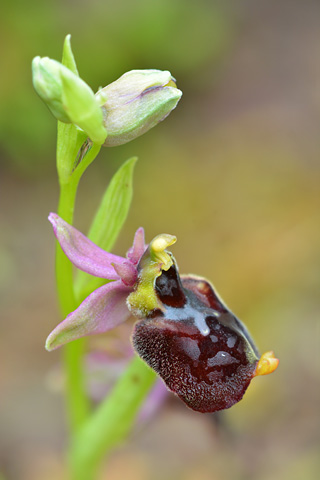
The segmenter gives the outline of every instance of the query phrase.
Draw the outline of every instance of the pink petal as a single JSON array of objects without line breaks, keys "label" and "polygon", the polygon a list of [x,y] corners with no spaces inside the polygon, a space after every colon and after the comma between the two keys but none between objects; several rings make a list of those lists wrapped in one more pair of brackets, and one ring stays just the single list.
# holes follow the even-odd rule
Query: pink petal
[{"label": "pink petal", "polygon": [[128,251],[127,254],[127,258],[135,265],[138,263],[146,248],[145,241],[144,230],[141,226],[136,232],[135,235],[133,245]]},{"label": "pink petal", "polygon": [[132,289],[128,287],[124,286],[122,282],[119,280],[104,285],[96,290],[84,300],[78,308],[73,312],[51,332],[46,341],[46,349],[50,351],[78,338],[89,335],[106,332],[124,322],[131,316],[126,304],[126,299]]},{"label": "pink petal", "polygon": [[50,213],[48,220],[52,223],[55,235],[63,251],[70,260],[77,268],[95,276],[108,279],[119,279],[119,278],[112,265],[113,262],[122,263],[127,260],[122,257],[109,253],[103,250],[96,245],[75,228],[66,222],[55,213]]},{"label": "pink petal", "polygon": [[137,270],[135,266],[129,261],[125,261],[125,262],[121,264],[115,263],[113,265],[115,271],[125,285],[129,286],[133,286],[136,281],[137,277]]}]

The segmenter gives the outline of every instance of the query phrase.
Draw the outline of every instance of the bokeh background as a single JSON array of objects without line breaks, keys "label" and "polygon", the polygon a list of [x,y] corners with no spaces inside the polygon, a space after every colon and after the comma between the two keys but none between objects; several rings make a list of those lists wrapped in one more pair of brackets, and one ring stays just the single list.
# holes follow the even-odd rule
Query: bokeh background
[{"label": "bokeh background", "polygon": [[101,480],[232,480],[317,479],[320,467],[319,372],[319,289],[320,79],[320,3],[316,0],[220,0],[144,0],[17,1],[2,0],[0,20],[0,281],[1,295],[0,380],[0,478],[19,480],[66,480],[63,453],[67,436],[59,374],[60,352],[46,353],[43,346],[46,336],[59,320],[54,281],[54,238],[46,215],[57,208],[58,191],[55,167],[56,123],[32,89],[29,62],[37,55],[60,59],[64,36],[71,32],[73,49],[81,76],[96,90],[133,68],[170,69],[184,95],[178,107],[163,124],[128,145],[104,150],[82,179],[76,209],[75,225],[85,232],[109,179],[123,161],[134,154],[139,157],[134,180],[135,191],[130,215],[114,252],[124,254],[138,225],[144,225],[148,239],[161,232],[174,233],[179,239],[173,250],[182,272],[203,275],[212,280],[231,309],[245,321],[262,352],[273,348],[281,362],[276,374],[254,379],[243,400],[219,418],[193,413],[172,396],[148,425],[136,429],[128,441],[115,450],[101,474]]}]

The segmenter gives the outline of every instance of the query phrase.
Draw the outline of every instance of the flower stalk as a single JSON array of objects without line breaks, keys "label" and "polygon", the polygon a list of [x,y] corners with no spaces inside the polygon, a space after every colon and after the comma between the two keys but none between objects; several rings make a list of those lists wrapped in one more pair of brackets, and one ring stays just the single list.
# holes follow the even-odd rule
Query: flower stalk
[{"label": "flower stalk", "polygon": [[[69,458],[70,477],[74,480],[89,480],[94,479],[102,458],[115,443],[124,439],[129,432],[138,411],[155,378],[155,373],[136,357],[112,392],[95,411],[91,410],[90,403],[86,390],[84,371],[84,356],[86,352],[87,338],[81,338],[64,346],[63,358],[66,381],[66,405],[71,435],[68,458]],[[82,108],[74,97],[70,82],[81,89],[86,87],[78,77],[78,72],[71,49],[70,36],[67,36],[64,45],[62,67],[48,60],[43,63],[38,59],[34,62],[34,71],[47,65],[59,70],[58,84],[54,83],[53,102],[50,90],[48,96],[40,95],[48,104],[51,111],[58,117],[57,166],[60,189],[58,212],[59,216],[72,225],[77,191],[81,176],[98,154],[103,140],[103,127],[101,131],[99,117],[96,113],[94,122],[90,119],[82,118]],[[131,159],[119,171],[111,183],[95,219],[91,233],[93,240],[101,241],[102,231],[102,223],[108,226],[108,231],[102,234],[107,247],[111,248],[119,233],[128,212],[132,195],[132,173],[136,159]],[[75,292],[72,263],[65,255],[57,241],[56,256],[56,272],[58,295],[61,312],[64,317],[76,309],[81,298],[87,294],[90,283],[83,274]],[[155,124],[148,120],[148,127],[141,126],[137,133],[141,134]],[[58,90],[61,86],[64,90],[59,100]],[[91,94],[87,87],[89,103]],[[95,144],[95,132],[99,133]],[[69,68],[70,73],[63,68]]]},{"label": "flower stalk", "polygon": [[[82,174],[99,153],[100,146],[94,144],[85,157],[75,170],[73,171],[77,154],[87,135],[80,133],[73,124],[68,124],[58,121],[57,150],[57,167],[60,190],[58,210],[60,216],[72,224],[78,186]],[[89,401],[86,394],[83,370],[83,356],[85,351],[86,339],[81,339],[65,347],[63,357],[66,382],[65,390],[67,415],[71,435],[74,435],[89,413]],[[72,264],[65,256],[58,242],[56,248],[56,275],[58,298],[62,316],[66,315],[78,307],[74,291]],[[70,35],[68,35],[64,43],[62,64],[75,76],[79,76],[71,48]]]},{"label": "flower stalk", "polygon": [[[76,342],[70,343],[64,350],[63,361],[64,361],[66,384],[66,406],[68,414],[69,426],[72,436],[87,417],[89,410],[89,403],[85,391],[82,360],[85,349],[86,339],[80,339]],[[56,274],[58,298],[62,315],[66,315],[77,307],[73,286],[73,278],[72,263],[67,259],[58,243],[56,249]],[[71,182],[60,185],[60,194],[58,212],[65,218],[72,223],[78,183],[73,178]]]}]

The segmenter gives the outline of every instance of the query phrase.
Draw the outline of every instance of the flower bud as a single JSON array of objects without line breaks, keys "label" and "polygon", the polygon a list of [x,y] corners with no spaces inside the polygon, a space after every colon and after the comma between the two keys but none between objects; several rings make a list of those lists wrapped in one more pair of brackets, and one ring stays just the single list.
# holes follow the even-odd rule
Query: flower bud
[{"label": "flower bud", "polygon": [[32,60],[32,75],[33,85],[37,93],[57,119],[65,123],[71,123],[71,120],[63,107],[62,98],[62,82],[60,76],[60,70],[62,66],[60,63],[47,57],[41,58],[38,56]]},{"label": "flower bud", "polygon": [[37,57],[32,61],[33,79],[34,87],[36,91],[49,108],[55,117],[59,120],[66,123],[73,123],[82,129],[89,137],[93,142],[101,145],[105,140],[107,134],[103,124],[103,118],[102,111],[92,90],[86,83],[65,66],[58,62],[47,57],[43,58]]},{"label": "flower bud", "polygon": [[122,75],[119,79],[97,92],[96,96],[103,111],[104,119],[104,125],[108,133],[104,146],[117,146],[128,142],[143,134],[166,118],[169,114],[176,106],[181,97],[182,93],[176,86],[172,77],[169,71],[151,70],[133,70]]}]

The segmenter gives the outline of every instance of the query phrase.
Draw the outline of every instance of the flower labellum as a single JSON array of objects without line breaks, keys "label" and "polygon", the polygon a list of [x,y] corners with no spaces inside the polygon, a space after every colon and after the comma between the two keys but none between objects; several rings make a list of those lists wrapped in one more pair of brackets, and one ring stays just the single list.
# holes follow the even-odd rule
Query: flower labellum
[{"label": "flower labellum", "polygon": [[134,315],[137,319],[132,336],[133,347],[140,357],[162,378],[169,390],[176,394],[188,407],[200,412],[213,412],[231,407],[242,398],[253,377],[270,373],[276,369],[279,362],[270,350],[260,357],[257,349],[246,328],[225,305],[207,280],[193,275],[179,275],[177,264],[172,254],[165,249],[177,240],[174,236],[166,234],[159,235],[146,247],[142,228],[137,230],[133,245],[124,258],[105,252],[55,214],[50,214],[49,219],[53,225],[55,234],[63,250],[75,266],[90,274],[115,281],[98,288],[48,336],[46,348],[51,350],[79,337],[108,331]]},{"label": "flower labellum", "polygon": [[183,93],[177,88],[174,80],[169,71],[151,70],[133,70],[126,73],[117,80],[97,92],[96,96],[104,114],[104,123],[108,136],[104,144],[106,146],[117,146],[128,142],[140,136],[166,118],[169,114],[176,106]]},{"label": "flower labellum", "polygon": [[[208,281],[203,278],[189,275],[180,277],[174,259],[172,265],[155,280],[155,294],[161,307],[155,309],[135,324],[132,338],[134,348],[144,361],[161,376],[168,388],[176,394],[192,409],[201,412],[212,412],[228,408],[241,400],[252,378],[256,375],[270,373],[278,366],[278,361],[270,351],[259,359],[259,354],[248,332],[242,323],[229,311]],[[272,363],[262,371],[260,361],[264,366],[266,354]],[[130,295],[127,301],[130,305]]]}]

